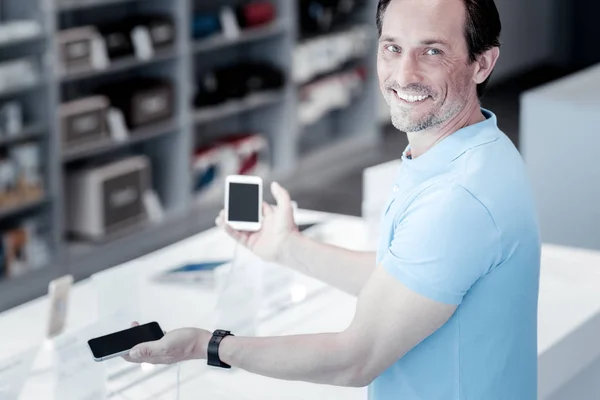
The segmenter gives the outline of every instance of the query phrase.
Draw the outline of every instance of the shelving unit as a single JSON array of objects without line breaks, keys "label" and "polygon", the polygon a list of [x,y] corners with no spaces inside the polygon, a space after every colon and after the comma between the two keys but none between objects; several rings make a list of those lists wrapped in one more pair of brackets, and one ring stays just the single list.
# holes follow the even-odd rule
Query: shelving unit
[{"label": "shelving unit", "polygon": [[44,86],[44,82],[40,81],[29,84],[14,87],[3,90],[0,90],[0,101],[7,98],[12,97],[29,92],[38,90]]},{"label": "shelving unit", "polygon": [[44,197],[44,198],[36,200],[25,202],[15,206],[4,208],[0,208],[0,221],[9,218],[13,218],[33,210],[39,208],[48,203],[48,199]]},{"label": "shelving unit", "polygon": [[104,141],[100,143],[93,143],[81,146],[74,147],[63,152],[62,162],[67,163],[72,162],[95,156],[102,155],[114,150],[128,147],[135,144],[145,142],[169,134],[178,130],[177,122],[171,121],[167,121],[148,127],[139,128],[129,133],[129,137],[121,141],[116,141],[112,139]]},{"label": "shelving unit", "polygon": [[192,51],[197,53],[204,52],[214,51],[228,47],[241,45],[276,36],[285,34],[286,28],[280,21],[261,27],[243,30],[239,38],[231,39],[219,34],[211,38],[193,41]]},{"label": "shelving unit", "polygon": [[[305,174],[307,164],[313,164],[317,174],[330,153],[340,158],[347,149],[354,149],[376,141],[378,136],[375,57],[376,45],[374,18],[377,0],[368,0],[342,29],[357,23],[368,23],[373,27],[373,51],[359,61],[369,70],[363,97],[354,100],[348,108],[330,113],[316,124],[300,128],[298,118],[299,86],[292,83],[293,53],[297,45],[307,38],[298,32],[298,0],[270,0],[277,8],[277,19],[270,24],[242,31],[238,38],[232,39],[219,35],[196,41],[191,35],[191,19],[195,11],[216,10],[225,5],[245,3],[236,0],[78,0],[2,0],[5,8],[18,17],[41,18],[44,35],[19,41],[19,46],[0,43],[0,49],[28,47],[42,59],[42,75],[39,84],[0,93],[0,102],[18,96],[33,96],[40,110],[35,120],[29,121],[21,135],[0,140],[0,148],[34,140],[43,143],[46,196],[43,200],[10,210],[0,211],[0,228],[3,219],[39,213],[48,221],[53,260],[47,267],[11,280],[0,280],[0,311],[45,294],[50,279],[69,273],[80,279],[192,235],[214,221],[214,213],[222,204],[222,191],[216,190],[198,194],[192,190],[192,159],[195,148],[207,138],[217,138],[231,133],[254,132],[262,134],[269,143],[271,172],[265,175],[265,181],[276,179],[285,183],[300,168]],[[70,208],[65,202],[65,180],[71,170],[79,165],[113,156],[143,153],[151,159],[155,189],[164,208],[165,218],[161,223],[146,223],[110,236],[101,242],[72,241],[65,229],[65,218]],[[174,83],[175,112],[172,119],[132,131],[124,141],[113,140],[62,150],[58,110],[61,102],[91,93],[98,85],[129,79],[140,75],[167,78]],[[105,22],[146,13],[162,13],[170,15],[175,22],[176,40],[172,46],[155,52],[151,59],[140,60],[132,56],[111,61],[106,69],[71,71],[64,74],[58,59],[57,33],[62,29]],[[247,60],[268,62],[280,68],[288,80],[283,89],[253,94],[245,99],[196,110],[192,103],[195,92],[195,77],[205,69]],[[332,133],[305,152],[302,139]]]},{"label": "shelving unit", "polygon": [[34,42],[45,40],[45,35],[41,34],[33,35],[16,39],[6,40],[0,40],[0,50],[9,48],[13,46],[19,46],[28,44]]},{"label": "shelving unit", "polygon": [[25,142],[42,138],[43,134],[47,131],[47,126],[43,124],[32,124],[24,127],[24,129],[18,134],[6,137],[0,137],[0,147],[3,147],[19,143]]},{"label": "shelving unit", "polygon": [[152,58],[145,60],[138,60],[135,56],[125,57],[111,62],[107,68],[96,70],[83,69],[79,71],[70,71],[61,77],[61,81],[65,83],[83,79],[87,79],[107,75],[115,74],[121,72],[126,71],[160,62],[174,59],[177,57],[175,49],[170,48],[168,49],[162,49],[156,52]]},{"label": "shelving unit", "polygon": [[278,103],[284,100],[285,95],[283,91],[268,91],[270,92],[257,93],[241,100],[233,101],[226,104],[214,107],[210,107],[205,109],[200,109],[194,112],[193,118],[194,124],[202,124],[211,122],[228,117],[234,116],[264,107]]},{"label": "shelving unit", "polygon": [[62,12],[97,8],[110,5],[119,4],[125,5],[128,3],[132,3],[138,1],[144,1],[142,0],[81,0],[83,1],[75,0],[55,0],[56,4],[55,6],[57,11]]}]

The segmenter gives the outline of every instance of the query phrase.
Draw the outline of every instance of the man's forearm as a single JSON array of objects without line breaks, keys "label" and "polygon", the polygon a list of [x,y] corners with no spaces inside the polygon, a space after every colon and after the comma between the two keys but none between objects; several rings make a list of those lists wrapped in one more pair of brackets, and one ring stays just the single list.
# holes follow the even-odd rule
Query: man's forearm
[{"label": "man's forearm", "polygon": [[235,337],[226,337],[221,343],[219,351],[219,357],[221,361],[235,367],[243,369],[249,372],[277,379],[307,382],[340,386],[362,386],[366,384],[361,377],[359,357],[356,352],[348,342],[343,333],[329,333],[322,334],[257,338]]},{"label": "man's forearm", "polygon": [[285,241],[280,256],[280,263],[287,265],[305,274],[325,282],[350,294],[357,296],[375,269],[376,258],[374,252],[357,252],[318,242],[298,233],[294,233]]}]

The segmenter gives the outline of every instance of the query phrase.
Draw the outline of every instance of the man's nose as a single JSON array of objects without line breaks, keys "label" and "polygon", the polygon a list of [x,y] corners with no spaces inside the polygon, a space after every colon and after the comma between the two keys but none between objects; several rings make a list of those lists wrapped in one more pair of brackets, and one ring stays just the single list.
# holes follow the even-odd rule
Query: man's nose
[{"label": "man's nose", "polygon": [[405,87],[413,83],[418,83],[422,81],[422,74],[420,70],[419,62],[415,56],[411,55],[403,54],[399,59],[395,66],[394,74],[395,80],[400,87]]}]

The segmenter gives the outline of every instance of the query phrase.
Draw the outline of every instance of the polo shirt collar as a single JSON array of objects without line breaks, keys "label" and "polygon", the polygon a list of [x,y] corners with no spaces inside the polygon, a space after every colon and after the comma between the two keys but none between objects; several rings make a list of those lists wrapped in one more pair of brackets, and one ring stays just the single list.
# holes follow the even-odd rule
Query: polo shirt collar
[{"label": "polo shirt collar", "polygon": [[497,139],[499,131],[495,114],[486,109],[480,108],[485,118],[485,120],[461,129],[449,136],[445,138],[421,155],[414,159],[408,158],[407,154],[410,149],[410,144],[404,151],[402,157],[403,168],[407,168],[414,171],[433,172],[437,170],[446,168],[448,164],[455,160],[468,150],[477,146]]}]

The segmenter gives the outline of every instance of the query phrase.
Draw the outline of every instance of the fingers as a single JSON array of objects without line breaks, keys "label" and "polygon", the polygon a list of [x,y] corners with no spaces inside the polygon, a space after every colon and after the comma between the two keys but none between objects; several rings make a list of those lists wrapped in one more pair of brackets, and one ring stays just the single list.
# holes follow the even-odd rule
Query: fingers
[{"label": "fingers", "polygon": [[287,210],[292,208],[290,196],[288,192],[276,182],[271,183],[271,190],[274,197],[277,203],[278,209]]},{"label": "fingers", "polygon": [[242,245],[247,246],[248,240],[249,239],[251,234],[247,232],[242,232],[238,231],[227,225],[226,224],[224,228],[228,235],[229,235],[235,240],[242,244]]},{"label": "fingers", "polygon": [[166,350],[163,345],[161,341],[154,341],[140,344],[132,348],[126,356],[131,362],[138,363],[144,362],[156,364],[162,362],[166,354]]},{"label": "fingers", "polygon": [[225,223],[225,211],[223,210],[221,210],[219,214],[215,220],[215,224],[219,227],[223,227]]},{"label": "fingers", "polygon": [[138,321],[134,321],[132,322],[130,327],[135,327],[140,325]]},{"label": "fingers", "polygon": [[263,215],[264,217],[268,217],[272,215],[273,214],[273,210],[272,206],[265,202],[263,202]]}]

